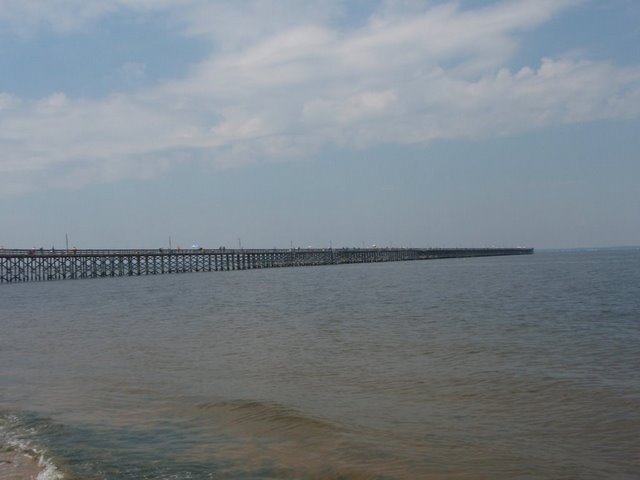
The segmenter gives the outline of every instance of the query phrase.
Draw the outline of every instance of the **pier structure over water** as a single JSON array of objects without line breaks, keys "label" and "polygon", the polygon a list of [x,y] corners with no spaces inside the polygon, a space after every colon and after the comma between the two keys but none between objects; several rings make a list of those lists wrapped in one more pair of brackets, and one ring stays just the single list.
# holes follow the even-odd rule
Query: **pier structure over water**
[{"label": "pier structure over water", "polygon": [[285,267],[309,266],[453,258],[533,254],[533,248],[372,248],[308,249],[229,249],[221,249],[86,250],[0,249],[0,283],[128,276],[153,275],[173,273],[224,271]]}]

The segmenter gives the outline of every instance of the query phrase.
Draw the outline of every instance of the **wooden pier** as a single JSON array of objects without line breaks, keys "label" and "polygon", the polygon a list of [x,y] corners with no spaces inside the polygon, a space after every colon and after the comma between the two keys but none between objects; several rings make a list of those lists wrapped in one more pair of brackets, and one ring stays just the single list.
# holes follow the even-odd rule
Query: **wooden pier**
[{"label": "wooden pier", "polygon": [[374,248],[358,249],[354,248],[328,249],[229,249],[222,248],[181,250],[177,249],[133,250],[53,250],[34,249],[26,250],[0,249],[0,283],[127,276],[154,275],[173,273],[204,272],[289,267],[418,260],[471,257],[533,254],[532,248]]}]

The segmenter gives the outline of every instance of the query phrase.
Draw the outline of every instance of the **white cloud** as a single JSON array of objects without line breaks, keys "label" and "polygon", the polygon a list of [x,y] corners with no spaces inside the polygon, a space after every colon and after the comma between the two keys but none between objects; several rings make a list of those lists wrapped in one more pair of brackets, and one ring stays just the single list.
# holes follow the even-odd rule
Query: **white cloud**
[{"label": "white cloud", "polygon": [[37,102],[37,106],[36,107],[39,112],[51,114],[55,114],[68,105],[68,100],[67,95],[61,92],[57,92]]},{"label": "white cloud", "polygon": [[340,123],[349,123],[363,118],[376,116],[377,117],[389,113],[389,109],[397,100],[397,94],[392,90],[387,90],[383,91],[371,91],[359,93],[339,100],[313,100],[304,104],[303,108],[304,118],[312,122],[320,122],[326,124],[333,122]]},{"label": "white cloud", "polygon": [[[637,117],[640,113],[640,66],[623,67],[571,57],[548,58],[514,72],[505,67],[519,43],[521,31],[535,28],[577,2],[572,0],[504,1],[476,10],[460,10],[455,2],[427,8],[414,2],[387,2],[359,27],[332,23],[341,13],[341,2],[215,2],[89,1],[15,2],[0,0],[0,17],[17,24],[56,23],[58,29],[79,28],[88,21],[122,8],[142,12],[157,8],[170,10],[189,34],[207,35],[213,40],[211,56],[179,77],[144,90],[92,100],[75,99],[57,91],[38,101],[21,100],[7,92],[0,95],[0,192],[13,193],[49,185],[68,186],[133,177],[149,177],[188,157],[205,159],[221,167],[304,157],[328,142],[352,148],[386,143],[427,143],[436,139],[471,138],[511,134],[535,128],[594,120]],[[124,65],[121,73],[137,76],[146,74],[143,63]]]},{"label": "white cloud", "polygon": [[0,112],[16,106],[19,101],[16,97],[10,94],[6,93],[0,92]]},{"label": "white cloud", "polygon": [[134,84],[139,81],[143,79],[146,75],[146,66],[144,63],[136,62],[127,62],[120,67],[118,72],[121,80],[129,84]]}]

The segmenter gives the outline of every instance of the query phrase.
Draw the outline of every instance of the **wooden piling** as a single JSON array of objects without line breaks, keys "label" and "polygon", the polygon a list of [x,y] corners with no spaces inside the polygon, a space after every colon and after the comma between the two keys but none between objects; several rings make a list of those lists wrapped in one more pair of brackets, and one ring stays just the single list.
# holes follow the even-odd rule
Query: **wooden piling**
[{"label": "wooden piling", "polygon": [[177,250],[53,250],[0,249],[0,283],[126,276],[135,276],[190,272],[242,270],[266,268],[400,261],[489,256],[522,255],[531,254],[535,251],[530,248],[424,248],[318,249],[274,249],[230,250],[222,248],[218,249]]}]

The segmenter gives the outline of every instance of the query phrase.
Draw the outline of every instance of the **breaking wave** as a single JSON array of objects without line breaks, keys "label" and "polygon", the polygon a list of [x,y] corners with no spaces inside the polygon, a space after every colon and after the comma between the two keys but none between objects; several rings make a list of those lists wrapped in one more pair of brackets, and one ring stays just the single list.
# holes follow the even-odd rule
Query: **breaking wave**
[{"label": "breaking wave", "polygon": [[0,412],[0,478],[35,478],[39,480],[64,480],[64,475],[53,461],[46,448],[39,444],[38,439],[51,424],[43,420],[4,412]]}]

